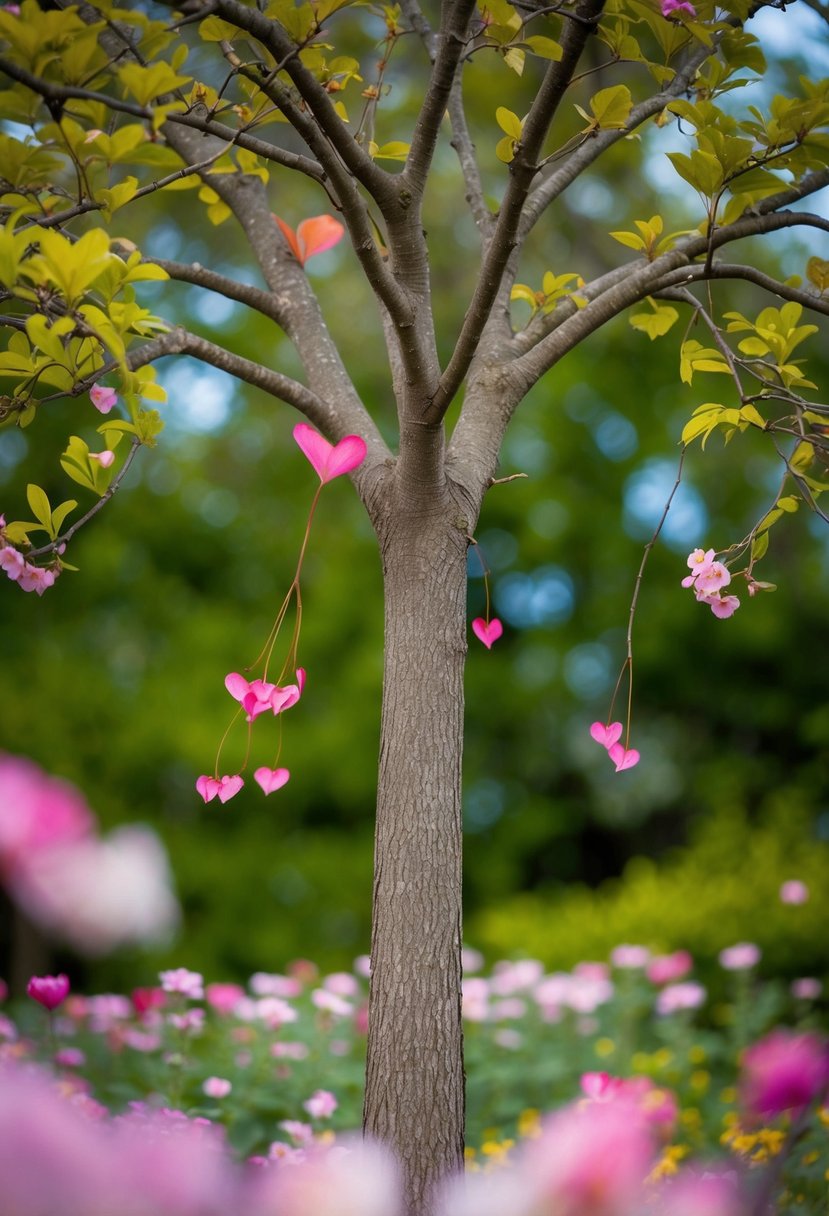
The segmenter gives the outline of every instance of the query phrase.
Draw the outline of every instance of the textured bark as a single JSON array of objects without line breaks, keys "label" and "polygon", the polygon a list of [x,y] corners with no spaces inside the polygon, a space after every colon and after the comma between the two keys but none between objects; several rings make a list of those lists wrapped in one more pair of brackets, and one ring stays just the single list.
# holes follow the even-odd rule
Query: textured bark
[{"label": "textured bark", "polygon": [[431,1186],[463,1165],[464,1084],[460,1000],[461,962],[461,763],[463,732],[463,669],[466,650],[466,521],[444,492],[441,507],[395,510],[380,537],[385,583],[385,665],[376,836],[370,1016],[364,1123],[366,1133],[389,1144],[401,1161],[409,1213],[428,1212]]}]

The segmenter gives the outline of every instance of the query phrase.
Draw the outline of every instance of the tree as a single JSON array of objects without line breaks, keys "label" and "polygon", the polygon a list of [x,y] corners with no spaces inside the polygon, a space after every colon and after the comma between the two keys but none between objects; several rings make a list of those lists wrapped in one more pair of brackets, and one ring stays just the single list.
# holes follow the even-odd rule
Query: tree
[{"label": "tree", "polygon": [[[161,20],[150,6],[120,9],[107,2],[47,8],[27,0],[0,13],[4,175],[0,270],[9,339],[0,372],[11,386],[1,405],[6,423],[27,427],[55,401],[89,394],[103,413],[120,393],[125,416],[102,423],[103,453],[72,435],[62,466],[95,500],[68,528],[75,500],[53,505],[41,486],[29,486],[32,520],[5,524],[1,564],[22,588],[44,592],[64,568],[71,537],[114,495],[140,446],[153,446],[161,427],[154,363],[184,353],[227,371],[293,407],[331,442],[365,458],[345,461],[377,536],[385,587],[385,664],[377,808],[370,1020],[365,1105],[365,1130],[392,1144],[403,1164],[410,1208],[421,1211],[433,1183],[463,1163],[463,1099],[461,1018],[461,779],[467,554],[507,426],[531,387],[605,324],[636,305],[632,326],[656,340],[685,316],[711,337],[681,341],[681,376],[725,374],[734,405],[705,402],[686,425],[682,443],[756,429],[777,446],[784,482],[759,523],[718,561],[701,550],[689,580],[718,616],[734,613],[733,597],[720,595],[741,557],[750,593],[768,588],[753,575],[773,525],[803,504],[820,515],[827,407],[802,396],[813,388],[792,353],[814,330],[800,323],[803,309],[828,313],[829,263],[813,256],[804,282],[780,282],[756,267],[753,247],[741,263],[725,260],[732,244],[792,227],[828,231],[829,221],[797,205],[829,183],[829,83],[802,80],[802,94],[734,112],[730,96],[765,68],[747,4],[580,0],[555,5],[457,0],[433,12],[413,0],[372,10],[326,0],[303,4],[189,0]],[[273,215],[269,182],[289,173],[303,180],[307,195],[338,214],[378,306],[376,357],[387,360],[396,408],[396,443],[386,444],[391,418],[370,416],[326,324],[303,263],[339,236],[338,220],[320,215],[294,230]],[[587,273],[532,268],[545,251],[538,231],[569,205],[567,193],[601,161],[637,174],[662,137],[678,130],[690,149],[667,153],[689,196],[675,225],[656,213],[611,236],[626,252],[614,261],[608,238],[580,252]],[[144,256],[121,235],[128,217],[187,187],[197,191],[209,223],[235,222],[247,238],[263,287],[197,265]],[[277,322],[295,351],[296,376],[245,358],[139,306],[132,284],[168,278],[221,294]],[[445,359],[430,287],[429,242],[449,239],[463,199],[478,234],[478,266]],[[421,212],[437,154],[449,137],[460,171],[443,232],[424,234]],[[783,301],[750,317],[720,311],[719,282],[738,278]],[[595,732],[622,769],[636,763],[636,750],[603,727]],[[496,91],[482,115],[466,111],[464,87]],[[381,56],[367,85],[359,57],[380,35]],[[405,84],[423,97],[411,119],[394,95]],[[305,430],[303,445],[318,469],[329,449]],[[493,622],[487,617],[477,627],[491,644]]]}]

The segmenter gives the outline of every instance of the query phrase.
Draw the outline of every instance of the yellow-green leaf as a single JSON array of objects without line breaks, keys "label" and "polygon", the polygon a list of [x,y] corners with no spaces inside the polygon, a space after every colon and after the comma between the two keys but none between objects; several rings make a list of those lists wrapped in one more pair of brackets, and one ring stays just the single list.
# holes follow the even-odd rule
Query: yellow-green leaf
[{"label": "yellow-green leaf", "polygon": [[496,120],[501,129],[515,141],[519,141],[522,135],[523,127],[521,119],[514,113],[503,106],[499,106],[496,110]]},{"label": "yellow-green leaf", "polygon": [[30,482],[27,486],[27,499],[30,507],[37,520],[42,524],[47,531],[51,530],[52,513],[48,497],[41,487]]}]

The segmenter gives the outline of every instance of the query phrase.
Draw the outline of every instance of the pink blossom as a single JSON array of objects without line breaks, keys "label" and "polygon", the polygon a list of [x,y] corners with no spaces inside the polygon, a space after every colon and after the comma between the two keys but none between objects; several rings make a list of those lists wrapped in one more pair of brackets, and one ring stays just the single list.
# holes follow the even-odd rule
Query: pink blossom
[{"label": "pink blossom", "polygon": [[703,601],[709,605],[714,615],[720,619],[726,619],[732,616],[741,604],[739,598],[733,595],[726,596],[706,596]]},{"label": "pink blossom", "polygon": [[221,1015],[230,1015],[236,1006],[245,996],[244,990],[240,985],[233,983],[212,983],[207,985],[205,992],[207,1003]]},{"label": "pink blossom", "polygon": [[171,1025],[180,1032],[194,1037],[202,1033],[205,1025],[205,1011],[200,1008],[191,1008],[182,1013],[172,1013],[168,1015],[168,1020]]},{"label": "pink blossom", "polygon": [[80,839],[89,835],[94,830],[94,819],[85,801],[77,789],[62,780],[48,776],[29,760],[0,754],[0,870],[12,876],[24,868],[33,855],[43,848]]},{"label": "pink blossom", "polygon": [[711,567],[714,561],[715,549],[704,550],[698,547],[688,555],[687,562],[687,566],[692,570],[694,579],[701,573],[706,573]]},{"label": "pink blossom", "polygon": [[671,954],[653,957],[646,968],[647,978],[654,984],[661,985],[681,979],[691,971],[693,964],[693,958],[687,950],[680,950]]},{"label": "pink blossom", "polygon": [[112,451],[107,449],[99,453],[88,452],[88,456],[90,460],[96,460],[102,468],[109,468],[114,462],[116,454]]},{"label": "pink blossom", "polygon": [[679,1011],[699,1008],[704,1002],[707,995],[705,988],[693,981],[686,981],[668,985],[659,992],[656,999],[655,1009],[658,1015],[667,1016]]},{"label": "pink blossom", "polygon": [[229,1080],[215,1076],[211,1076],[204,1081],[202,1085],[202,1089],[206,1096],[216,1099],[224,1098],[232,1091],[232,1084]]},{"label": "pink blossom", "polygon": [[738,1176],[735,1172],[719,1173],[709,1169],[702,1173],[695,1169],[689,1169],[662,1183],[657,1192],[654,1210],[672,1216],[745,1216],[746,1208],[743,1196],[740,1191]]},{"label": "pink blossom", "polygon": [[799,1034],[783,1028],[774,1031],[745,1051],[742,1058],[742,1075],[740,1085],[741,1103],[751,1116],[769,1117],[787,1110],[801,1110],[817,1098],[823,1097],[829,1084],[829,1052],[825,1041],[810,1033]]},{"label": "pink blossom", "polygon": [[254,777],[266,795],[279,789],[285,785],[290,777],[290,773],[288,769],[284,768],[279,768],[271,769],[267,767],[260,767],[255,770]]},{"label": "pink blossom", "polygon": [[695,588],[697,595],[714,595],[731,582],[731,576],[729,571],[723,563],[714,560],[703,570],[696,575]]},{"label": "pink blossom", "polygon": [[489,651],[494,643],[503,635],[503,626],[501,622],[498,618],[492,618],[489,622],[482,618],[477,618],[472,621],[471,626],[474,634]]},{"label": "pink blossom", "polygon": [[761,952],[757,944],[744,942],[722,950],[719,955],[719,963],[725,970],[736,971],[746,970],[755,966],[760,960]]},{"label": "pink blossom", "polygon": [[131,1001],[136,1014],[140,1017],[148,1013],[164,1007],[167,1002],[167,996],[162,988],[158,987],[135,988],[131,994]]},{"label": "pink blossom", "polygon": [[[249,682],[238,673],[229,673],[225,680],[225,686],[233,698],[239,701],[246,713],[247,721],[251,722],[262,713],[270,709],[275,716],[297,703],[300,698],[301,690],[299,682],[282,687],[258,679]],[[304,670],[301,681],[304,685]]]},{"label": "pink blossom", "polygon": [[204,981],[202,975],[185,968],[178,968],[160,972],[159,976],[163,990],[168,993],[183,995],[189,999],[199,1000],[204,998]]},{"label": "pink blossom", "polygon": [[321,483],[325,484],[337,476],[350,472],[365,460],[367,449],[364,439],[356,435],[348,435],[334,446],[308,424],[301,423],[294,426],[293,437],[319,476]]},{"label": "pink blossom", "polygon": [[299,996],[302,991],[302,983],[294,976],[256,972],[251,977],[249,987],[256,996],[277,996],[289,999]]},{"label": "pink blossom", "polygon": [[640,970],[645,968],[651,956],[649,951],[645,946],[622,944],[614,948],[610,956],[611,963],[616,967],[622,969],[633,969]]},{"label": "pink blossom", "polygon": [[344,998],[354,997],[359,993],[360,989],[359,983],[351,973],[345,972],[337,972],[327,975],[322,982],[322,988]]},{"label": "pink blossom", "polygon": [[261,1171],[262,1191],[257,1211],[294,1216],[319,1216],[323,1213],[338,1216],[400,1216],[402,1209],[398,1169],[390,1154],[380,1146],[357,1138],[343,1139],[338,1138],[335,1146],[328,1148],[313,1146],[301,1150],[278,1142],[271,1145],[271,1156],[278,1156],[284,1164],[290,1162],[291,1167]]},{"label": "pink blossom", "polygon": [[27,994],[50,1012],[63,1003],[69,993],[70,987],[69,978],[62,973],[56,976],[31,977],[27,985]]},{"label": "pink blossom", "polygon": [[38,567],[27,562],[16,580],[21,589],[27,592],[34,590],[41,597],[46,589],[54,585],[58,572],[50,568]]},{"label": "pink blossom", "polygon": [[81,1049],[72,1047],[64,1047],[56,1052],[54,1058],[56,1064],[61,1067],[70,1068],[79,1068],[84,1066],[86,1062],[86,1055]]},{"label": "pink blossom", "polygon": [[0,1004],[6,1000],[8,996],[8,986],[4,980],[0,977]]},{"label": "pink blossom", "polygon": [[353,1006],[341,997],[324,989],[318,988],[311,993],[311,1000],[314,1006],[322,1011],[330,1013],[337,1017],[347,1017],[353,1013]]},{"label": "pink blossom", "polygon": [[0,550],[0,568],[4,569],[11,580],[17,581],[26,568],[26,563],[24,557],[17,549],[10,545],[5,545]]},{"label": "pink blossom", "polygon": [[790,987],[790,990],[795,999],[807,1001],[819,999],[822,991],[822,985],[820,981],[812,977],[802,977],[793,981]]},{"label": "pink blossom", "polygon": [[273,1030],[278,1030],[284,1025],[298,1021],[298,1013],[288,1002],[278,997],[270,996],[261,998],[256,1004],[256,1016],[267,1026]]},{"label": "pink blossom", "polygon": [[306,1059],[311,1051],[306,1044],[301,1042],[285,1041],[280,1041],[271,1044],[270,1053],[274,1058],[281,1058],[297,1060]]},{"label": "pink blossom", "polygon": [[297,1120],[282,1120],[278,1125],[280,1129],[286,1132],[297,1145],[306,1145],[312,1143],[314,1136],[314,1132],[311,1124]]},{"label": "pink blossom", "polygon": [[328,1118],[336,1111],[338,1104],[336,1097],[330,1091],[317,1090],[311,1097],[303,1103],[303,1108],[314,1118]]},{"label": "pink blossom", "polygon": [[618,772],[634,767],[640,761],[640,754],[638,750],[634,749],[625,749],[621,743],[616,743],[608,748],[608,754],[615,765],[615,771]]},{"label": "pink blossom", "polygon": [[508,995],[534,987],[543,977],[544,970],[543,965],[538,959],[524,959],[513,962],[505,960],[496,963],[491,982],[492,993],[502,996]]},{"label": "pink blossom", "polygon": [[688,0],[661,0],[661,14],[667,19],[672,19],[675,14],[683,12],[691,19],[696,19],[697,15],[695,8]]},{"label": "pink blossom", "polygon": [[95,384],[90,390],[90,398],[92,403],[99,412],[105,415],[109,413],[117,402],[117,395],[115,390],[110,387],[102,386]]},{"label": "pink blossom", "polygon": [[592,724],[590,728],[591,737],[602,746],[608,749],[617,743],[621,736],[623,727],[621,722],[616,722],[606,725],[598,721]]},{"label": "pink blossom", "polygon": [[790,905],[801,905],[806,903],[809,898],[809,890],[805,883],[799,880],[788,880],[781,885],[779,895],[781,902]]},{"label": "pink blossom", "polygon": [[196,789],[203,799],[206,804],[217,796],[221,787],[221,781],[217,778],[204,774],[199,777],[196,782]]}]

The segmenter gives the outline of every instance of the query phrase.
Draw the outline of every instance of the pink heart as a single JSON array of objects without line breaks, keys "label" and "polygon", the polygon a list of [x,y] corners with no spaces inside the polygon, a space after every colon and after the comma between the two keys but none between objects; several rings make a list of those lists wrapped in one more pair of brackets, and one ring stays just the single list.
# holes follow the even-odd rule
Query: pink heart
[{"label": "pink heart", "polygon": [[254,778],[266,795],[277,790],[286,784],[290,776],[289,770],[282,768],[271,769],[266,767],[259,767],[254,774]]},{"label": "pink heart", "polygon": [[250,691],[251,687],[250,682],[238,673],[229,673],[225,679],[225,687],[233,698],[242,703],[244,698]]},{"label": "pink heart", "polygon": [[294,439],[313,467],[324,484],[337,476],[351,471],[362,462],[366,454],[366,444],[359,436],[353,435],[347,436],[334,446],[309,425],[300,422],[293,430]]},{"label": "pink heart", "polygon": [[636,749],[630,749],[626,750],[621,743],[616,743],[608,748],[608,754],[616,766],[615,771],[619,772],[633,767],[639,762],[640,754]]},{"label": "pink heart", "polygon": [[590,728],[590,733],[593,739],[600,744],[608,749],[612,746],[617,743],[622,733],[623,726],[620,722],[611,723],[606,726],[600,722],[594,722]]},{"label": "pink heart", "polygon": [[210,802],[219,792],[221,784],[218,779],[206,775],[202,775],[197,779],[196,786],[197,791],[206,803]]},{"label": "pink heart", "polygon": [[499,619],[493,618],[488,622],[482,618],[477,618],[472,621],[472,630],[475,635],[487,649],[491,649],[492,644],[502,636],[503,632],[503,626]]},{"label": "pink heart", "polygon": [[275,716],[297,703],[300,698],[300,688],[295,684],[274,688],[269,700],[269,706],[272,710]]},{"label": "pink heart", "polygon": [[234,796],[243,787],[244,783],[243,778],[237,774],[232,776],[223,776],[220,781],[220,787],[218,791],[218,796],[221,802],[224,803]]}]

